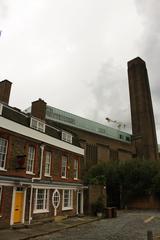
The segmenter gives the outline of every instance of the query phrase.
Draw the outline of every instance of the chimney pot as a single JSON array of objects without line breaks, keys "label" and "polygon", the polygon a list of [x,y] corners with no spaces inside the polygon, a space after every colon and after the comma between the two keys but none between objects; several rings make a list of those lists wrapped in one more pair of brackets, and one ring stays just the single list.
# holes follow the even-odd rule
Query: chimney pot
[{"label": "chimney pot", "polygon": [[10,96],[11,87],[12,83],[6,79],[0,82],[0,101],[8,105]]},{"label": "chimney pot", "polygon": [[45,120],[46,110],[46,102],[40,98],[39,99],[33,102],[32,103],[31,111],[31,115],[42,120]]}]

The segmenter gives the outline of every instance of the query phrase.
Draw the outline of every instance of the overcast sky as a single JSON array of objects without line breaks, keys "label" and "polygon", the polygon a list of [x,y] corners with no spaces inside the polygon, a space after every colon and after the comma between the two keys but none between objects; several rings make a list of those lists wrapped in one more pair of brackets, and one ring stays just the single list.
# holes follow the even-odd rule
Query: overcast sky
[{"label": "overcast sky", "polygon": [[7,79],[13,83],[10,101],[10,105],[23,109],[27,108],[31,102],[40,98],[45,100],[47,104],[61,109],[108,125],[105,118],[108,117],[114,120],[122,122],[127,125],[126,129],[120,129],[126,131],[130,126],[130,109],[127,70],[127,61],[138,56],[144,59],[147,65],[154,109],[158,138],[160,143],[160,97],[159,90],[160,66],[159,62],[160,50],[160,26],[159,22],[160,6],[160,1],[156,0],[56,0],[0,0],[0,29],[2,32],[0,39],[0,80]]}]

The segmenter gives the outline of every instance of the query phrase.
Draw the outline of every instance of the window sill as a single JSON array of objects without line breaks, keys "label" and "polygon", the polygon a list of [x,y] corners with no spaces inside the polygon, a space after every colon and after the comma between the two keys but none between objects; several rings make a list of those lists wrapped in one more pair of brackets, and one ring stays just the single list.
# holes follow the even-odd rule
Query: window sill
[{"label": "window sill", "polygon": [[61,176],[62,179],[66,179],[66,177],[65,176]]},{"label": "window sill", "polygon": [[26,170],[26,174],[31,175],[35,175],[35,173],[27,171]]},{"label": "window sill", "polygon": [[6,171],[8,170],[0,167],[0,171]]},{"label": "window sill", "polygon": [[51,178],[53,176],[49,175],[45,175],[43,176]]},{"label": "window sill", "polygon": [[48,210],[34,210],[33,213],[35,214],[44,213],[48,213],[50,211]]},{"label": "window sill", "polygon": [[73,210],[73,207],[62,207],[62,211]]}]

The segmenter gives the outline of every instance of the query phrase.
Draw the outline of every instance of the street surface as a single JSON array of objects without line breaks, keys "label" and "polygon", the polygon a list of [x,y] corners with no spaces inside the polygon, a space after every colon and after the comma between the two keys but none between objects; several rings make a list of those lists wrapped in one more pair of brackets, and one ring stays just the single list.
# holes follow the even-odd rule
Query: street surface
[{"label": "street surface", "polygon": [[34,238],[37,240],[85,240],[135,240],[147,240],[147,231],[149,230],[153,231],[154,236],[160,236],[160,211],[128,211],[126,212],[119,212],[117,218],[108,219],[104,219],[94,222],[83,225],[73,228],[68,229],[48,235],[42,237]]}]

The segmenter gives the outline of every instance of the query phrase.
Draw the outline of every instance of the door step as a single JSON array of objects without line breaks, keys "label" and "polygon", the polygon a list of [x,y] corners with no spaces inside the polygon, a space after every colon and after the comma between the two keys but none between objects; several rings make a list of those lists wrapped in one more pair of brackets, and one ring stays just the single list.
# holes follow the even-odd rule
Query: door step
[{"label": "door step", "polygon": [[27,224],[17,223],[19,224],[14,224],[10,227],[13,229],[19,229],[24,228],[28,228],[28,225]]}]

